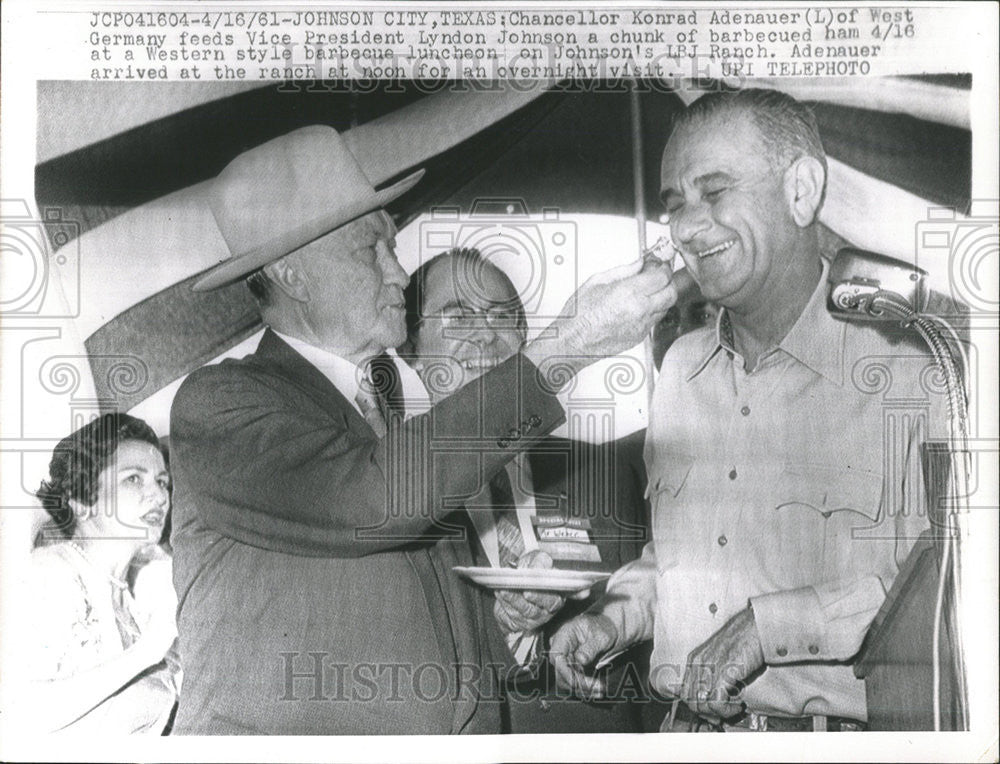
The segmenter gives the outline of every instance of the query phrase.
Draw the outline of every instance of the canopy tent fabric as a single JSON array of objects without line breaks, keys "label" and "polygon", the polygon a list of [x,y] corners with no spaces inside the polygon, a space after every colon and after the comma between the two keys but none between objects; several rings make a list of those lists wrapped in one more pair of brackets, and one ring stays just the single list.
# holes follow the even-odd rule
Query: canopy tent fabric
[{"label": "canopy tent fabric", "polygon": [[38,97],[38,131],[36,143],[36,162],[40,164],[57,157],[65,155],[199,105],[231,95],[267,86],[258,82],[236,81],[220,81],[207,88],[203,83],[187,82],[99,82],[75,81],[46,81],[39,84]]},{"label": "canopy tent fabric", "polygon": [[[134,208],[213,178],[239,153],[299,127],[323,123],[344,132],[363,124],[371,150],[363,146],[352,147],[367,154],[361,159],[371,161],[383,139],[409,146],[418,157],[417,143],[429,144],[435,148],[424,159],[454,146],[479,130],[494,140],[502,141],[505,132],[521,137],[516,125],[508,126],[502,118],[544,93],[544,82],[519,87],[516,83],[494,83],[484,87],[448,88],[433,83],[381,84],[361,91],[328,83],[290,82],[265,86],[208,101],[38,163],[35,174],[35,191],[39,209],[59,207],[66,217],[77,221],[84,232]],[[39,114],[52,119],[64,119],[62,83],[41,82],[38,89]],[[116,83],[98,83],[99,87],[89,89],[89,112],[98,112],[102,104],[122,97]],[[163,87],[173,83],[148,83],[148,97],[158,104],[164,94]],[[40,124],[38,142],[50,142]]]},{"label": "canopy tent fabric", "polygon": [[783,91],[799,100],[820,104],[834,104],[862,109],[877,113],[890,113],[908,115],[917,119],[966,130],[970,130],[970,114],[968,96],[971,80],[962,75],[879,78],[876,87],[861,87],[857,79],[847,78],[796,79],[758,78],[753,81],[754,87],[772,87]]},{"label": "canopy tent fabric", "polygon": [[[189,289],[194,276],[229,255],[207,203],[208,179],[115,216],[87,232],[69,245],[77,254],[74,262],[59,269],[64,274],[80,275],[80,304],[88,307],[76,320],[76,330],[85,339],[99,398],[126,410],[170,382],[191,371],[255,331],[261,325],[254,304],[241,283],[202,295]],[[496,123],[541,94],[539,89],[504,87],[486,92],[468,93],[444,92],[412,103],[344,132],[344,139],[374,182],[390,182],[398,175]],[[389,158],[406,155],[407,166],[394,166]],[[133,267],[142,278],[124,278],[123,270]],[[384,147],[406,145],[403,152],[386,151]],[[146,184],[135,183],[145,193]]]},{"label": "canopy tent fabric", "polygon": [[[277,86],[258,82],[217,82],[208,86],[199,82],[120,82],[46,81],[38,85],[38,132],[36,144],[36,163],[41,164],[162,119],[175,116],[198,106],[252,90],[269,90]],[[880,78],[877,87],[863,88],[852,78],[829,78],[796,81],[757,77],[753,82],[758,87],[779,87],[800,100],[844,105],[876,111],[906,114],[927,121],[969,129],[969,112],[967,102],[968,78],[961,75],[923,76]],[[294,85],[283,89],[287,93],[303,92]],[[319,92],[320,88],[312,86],[311,93]]]},{"label": "canopy tent fabric", "polygon": [[[77,326],[90,354],[99,396],[125,409],[254,332],[260,322],[244,288],[238,284],[205,297],[186,288],[193,276],[226,254],[202,199],[206,181],[240,151],[303,124],[322,122],[347,130],[356,151],[377,158],[382,141],[416,143],[414,155],[426,158],[427,178],[390,209],[402,223],[435,205],[456,205],[467,210],[484,196],[523,199],[526,209],[632,215],[634,210],[628,123],[628,83],[610,83],[581,92],[576,82],[543,93],[538,89],[425,93],[417,83],[386,84],[372,93],[310,93],[308,86],[260,88],[190,108],[39,164],[36,174],[38,208],[59,207],[79,212],[84,228],[103,220],[73,244],[79,253],[83,307]],[[854,86],[866,94],[850,93],[850,82],[827,90],[832,101],[814,104],[831,159],[830,184],[822,219],[836,240],[914,260],[914,227],[936,204],[964,210],[969,202],[971,137],[954,105],[968,98],[968,82],[916,83],[894,79]],[[673,115],[697,91],[684,87],[675,94],[639,83],[647,158],[644,179],[650,219],[658,217],[659,156]],[[897,108],[907,93],[951,107],[910,107],[907,114],[876,111],[873,107]],[[768,83],[794,93],[801,83]],[[121,374],[123,358],[134,365],[134,374]],[[948,123],[930,122],[911,114],[934,115]],[[887,94],[881,100],[871,98],[874,90]]]},{"label": "canopy tent fabric", "polygon": [[[40,208],[60,207],[67,217],[79,221],[84,231],[122,212],[215,176],[236,154],[297,127],[315,123],[329,124],[342,131],[421,102],[424,109],[435,110],[438,96],[451,92],[440,83],[384,83],[359,93],[332,83],[281,83],[234,94],[205,85],[201,88],[224,96],[191,108],[186,95],[178,112],[123,131],[100,142],[40,160],[36,172],[36,197]],[[751,84],[777,87],[813,103],[829,153],[852,167],[929,200],[965,211],[968,207],[971,136],[967,128],[970,78],[952,75],[945,78],[885,78],[875,81],[825,80],[820,85],[796,80],[755,81]],[[452,185],[474,187],[482,166],[491,168],[486,181],[521,185],[493,194],[544,199],[544,204],[584,212],[633,214],[632,184],[603,184],[599,178],[618,177],[629,163],[627,81],[608,83],[568,83],[547,92],[507,123],[483,131],[449,162],[444,161]],[[130,96],[117,83],[91,83],[86,89],[89,105],[70,120],[80,98],[61,83],[39,83],[39,145],[54,143],[47,122],[106,121],[99,112]],[[639,82],[647,151],[645,187],[655,192],[658,182],[658,160],[672,116],[682,100],[699,92],[695,82],[669,93],[661,83]],[[438,117],[434,128],[448,129],[448,119],[465,120],[478,107],[473,86],[465,86],[466,93],[451,93],[469,105]],[[173,83],[148,83],[143,92],[158,115]],[[661,211],[656,193],[647,193],[648,215],[655,219]],[[412,141],[415,132],[397,133]]]}]

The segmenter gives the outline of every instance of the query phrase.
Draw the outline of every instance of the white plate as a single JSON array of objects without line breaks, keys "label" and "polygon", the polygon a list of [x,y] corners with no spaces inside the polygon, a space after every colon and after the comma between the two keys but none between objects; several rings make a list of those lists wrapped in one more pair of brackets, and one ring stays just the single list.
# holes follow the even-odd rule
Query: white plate
[{"label": "white plate", "polygon": [[453,570],[476,583],[491,589],[536,590],[558,592],[577,592],[589,588],[595,584],[610,577],[611,573],[592,571],[580,571],[557,569],[531,568],[520,568],[467,567],[455,566]]}]

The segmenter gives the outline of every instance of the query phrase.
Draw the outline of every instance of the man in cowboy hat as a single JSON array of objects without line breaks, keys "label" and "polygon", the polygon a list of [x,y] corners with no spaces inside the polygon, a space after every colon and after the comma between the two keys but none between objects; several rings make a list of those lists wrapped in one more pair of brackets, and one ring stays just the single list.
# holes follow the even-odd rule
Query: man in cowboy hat
[{"label": "man in cowboy hat", "polygon": [[367,374],[370,359],[405,340],[403,288],[408,282],[393,253],[394,226],[382,207],[417,183],[419,172],[380,192],[333,128],[314,126],[293,132],[238,156],[216,179],[209,204],[232,256],[203,275],[194,288],[209,289],[246,277],[268,327],[254,355],[197,370],[179,389],[172,410],[175,578],[180,603],[178,619],[185,683],[174,730],[181,733],[362,734],[498,732],[499,709],[481,641],[487,615],[451,567],[472,561],[463,523],[454,513],[517,454],[559,425],[565,418],[555,390],[590,362],[636,344],[670,306],[677,295],[667,268],[640,271],[637,263],[586,282],[543,336],[424,415],[389,426]]}]

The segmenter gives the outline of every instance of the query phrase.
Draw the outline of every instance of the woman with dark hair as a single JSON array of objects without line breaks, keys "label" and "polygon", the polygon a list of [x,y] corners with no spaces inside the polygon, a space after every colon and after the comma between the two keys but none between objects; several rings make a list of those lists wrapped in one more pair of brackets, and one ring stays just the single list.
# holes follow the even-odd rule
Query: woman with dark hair
[{"label": "woman with dark hair", "polygon": [[[44,543],[32,552],[31,583],[33,594],[29,697],[26,711],[47,730],[100,730],[105,733],[164,732],[176,699],[179,674],[177,662],[169,655],[176,635],[175,618],[176,600],[171,582],[171,567],[167,554],[154,552],[169,510],[169,477],[156,435],[144,421],[124,414],[104,414],[59,442],[49,464],[49,477],[36,493],[51,518]],[[128,584],[137,556],[148,560]]]}]

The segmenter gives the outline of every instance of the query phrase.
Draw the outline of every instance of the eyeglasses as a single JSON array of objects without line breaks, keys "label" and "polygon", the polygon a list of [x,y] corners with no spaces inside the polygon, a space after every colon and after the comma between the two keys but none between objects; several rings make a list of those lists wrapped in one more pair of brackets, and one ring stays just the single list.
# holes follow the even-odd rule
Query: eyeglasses
[{"label": "eyeglasses", "polygon": [[504,306],[495,306],[488,308],[477,308],[463,305],[449,307],[437,313],[426,316],[420,319],[420,323],[433,319],[441,322],[443,328],[472,330],[487,326],[491,328],[514,329],[520,329],[524,323],[521,312],[515,308]]}]

